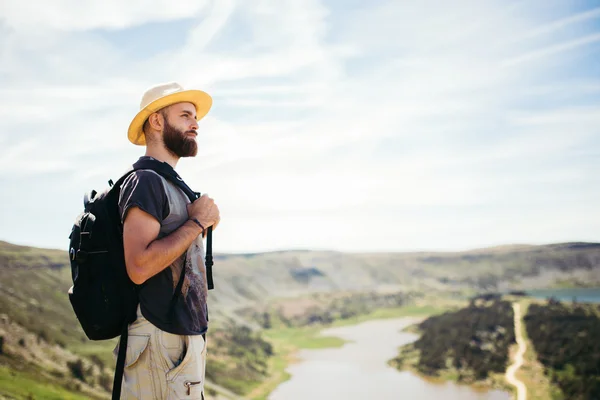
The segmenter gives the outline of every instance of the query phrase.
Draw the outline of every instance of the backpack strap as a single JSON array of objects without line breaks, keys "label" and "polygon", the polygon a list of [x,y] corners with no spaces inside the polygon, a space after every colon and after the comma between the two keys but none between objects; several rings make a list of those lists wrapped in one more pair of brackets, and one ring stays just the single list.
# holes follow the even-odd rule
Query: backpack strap
[{"label": "backpack strap", "polygon": [[91,249],[89,242],[91,238],[93,230],[92,229],[94,225],[96,218],[94,215],[95,214],[87,213],[86,214],[81,222],[80,236],[79,245],[76,253],[71,256],[79,262],[85,262],[85,261],[89,253],[94,253],[90,251]]},{"label": "backpack strap", "polygon": [[128,339],[128,322],[126,319],[120,338],[118,355],[115,369],[115,373],[113,383],[112,400],[120,400],[121,394],[121,389],[124,372],[124,366],[125,362]]},{"label": "backpack strap", "polygon": [[[133,164],[133,171],[143,169],[150,169],[157,173],[178,187],[187,195],[191,202],[193,202],[200,197],[200,193],[192,190],[172,167],[168,163],[150,159],[146,159],[144,160],[140,160]],[[212,248],[212,226],[207,229],[207,237],[205,263],[206,267],[207,281],[208,290],[214,289],[214,284],[212,270],[213,265]],[[181,290],[181,285],[178,284],[183,282],[183,277],[185,272],[184,268],[182,274],[177,286]],[[175,296],[179,296],[180,290],[179,290],[175,292]],[[174,299],[175,303],[178,299]]]}]

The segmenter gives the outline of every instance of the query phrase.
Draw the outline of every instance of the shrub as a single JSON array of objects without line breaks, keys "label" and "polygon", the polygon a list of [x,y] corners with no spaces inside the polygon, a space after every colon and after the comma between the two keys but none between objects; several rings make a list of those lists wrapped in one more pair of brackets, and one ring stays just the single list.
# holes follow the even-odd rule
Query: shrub
[{"label": "shrub", "polygon": [[108,392],[112,391],[113,378],[110,374],[104,373],[102,373],[99,378],[99,385],[103,388]]},{"label": "shrub", "polygon": [[41,330],[38,335],[38,344],[42,342],[41,341],[49,342],[49,340],[47,332],[45,330]]},{"label": "shrub", "polygon": [[100,368],[100,370],[104,369],[104,367],[105,365],[103,360],[99,358],[99,356],[95,354],[93,354],[90,356],[90,360]]},{"label": "shrub", "polygon": [[74,378],[81,380],[79,381],[85,382],[84,369],[83,361],[81,359],[77,359],[77,360],[72,362],[70,361],[67,362],[67,366],[69,369]]}]

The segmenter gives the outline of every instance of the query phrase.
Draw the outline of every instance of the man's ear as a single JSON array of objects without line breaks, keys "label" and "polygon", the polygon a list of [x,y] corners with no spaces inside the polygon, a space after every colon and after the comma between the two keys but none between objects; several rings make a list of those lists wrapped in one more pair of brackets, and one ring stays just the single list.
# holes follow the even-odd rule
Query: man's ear
[{"label": "man's ear", "polygon": [[150,115],[147,120],[148,124],[152,129],[161,132],[164,126],[164,117],[159,112],[155,112]]}]

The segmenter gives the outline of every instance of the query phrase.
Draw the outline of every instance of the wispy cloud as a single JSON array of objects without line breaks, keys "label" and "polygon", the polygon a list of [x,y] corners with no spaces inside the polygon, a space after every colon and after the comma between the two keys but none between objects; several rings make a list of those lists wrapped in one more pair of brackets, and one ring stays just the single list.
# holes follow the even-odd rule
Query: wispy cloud
[{"label": "wispy cloud", "polygon": [[600,42],[600,34],[592,34],[577,39],[562,43],[535,50],[520,56],[504,61],[502,65],[505,66],[513,66],[520,63],[545,57],[552,55],[556,55],[559,53],[569,51],[579,47]]},{"label": "wispy cloud", "polygon": [[580,23],[595,19],[600,19],[600,7],[598,7],[593,9],[571,15],[543,25],[535,27],[529,31],[525,32],[524,34],[517,38],[517,40],[527,39],[539,36],[547,35],[571,26],[571,25]]},{"label": "wispy cloud", "polygon": [[[209,91],[216,100],[210,114],[200,123],[200,153],[196,160],[181,160],[180,171],[192,185],[215,196],[224,214],[216,246],[221,251],[254,251],[277,248],[306,247],[358,250],[433,248],[452,249],[511,242],[546,242],[560,240],[594,240],[600,220],[593,206],[600,198],[592,173],[599,161],[589,151],[600,144],[600,80],[594,73],[600,41],[599,9],[590,4],[570,8],[559,2],[483,2],[464,0],[451,4],[435,1],[407,2],[383,1],[351,7],[338,2],[304,1],[220,1],[165,3],[161,1],[125,3],[46,1],[36,15],[11,0],[7,1],[0,20],[0,52],[3,60],[0,70],[0,141],[5,155],[0,160],[0,184],[7,188],[0,232],[3,239],[61,247],[63,232],[77,212],[83,191],[104,186],[144,151],[127,143],[125,132],[144,90],[155,83],[174,80]],[[43,231],[32,234],[36,215],[26,211],[37,206],[35,192],[44,189],[47,207],[58,210]],[[39,181],[36,187],[13,191],[16,179]],[[170,42],[149,46],[144,37],[160,39],[161,28]],[[143,51],[131,51],[133,31]],[[129,38],[127,51],[116,38]]]},{"label": "wispy cloud", "polygon": [[57,0],[44,2],[36,4],[34,13],[31,8],[16,0],[9,0],[2,3],[2,13],[0,18],[5,24],[18,30],[36,29],[34,30],[49,29],[61,31],[85,31],[98,28],[123,29],[155,21],[180,19],[195,15],[203,10],[207,3],[206,1],[192,0],[183,0],[173,4],[167,0],[156,0],[144,1],[138,0],[123,2],[116,0],[96,0],[88,1],[84,4],[76,0]]}]

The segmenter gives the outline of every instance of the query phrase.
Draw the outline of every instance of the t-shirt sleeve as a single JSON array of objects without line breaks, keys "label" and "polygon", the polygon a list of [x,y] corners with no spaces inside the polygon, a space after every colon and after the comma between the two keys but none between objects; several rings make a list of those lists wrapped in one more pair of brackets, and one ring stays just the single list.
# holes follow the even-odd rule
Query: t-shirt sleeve
[{"label": "t-shirt sleeve", "polygon": [[134,172],[126,178],[121,187],[119,198],[119,211],[122,223],[124,222],[128,211],[133,207],[137,207],[156,218],[161,223],[169,215],[169,205],[166,193],[161,178],[156,174],[150,171],[139,170]]}]

